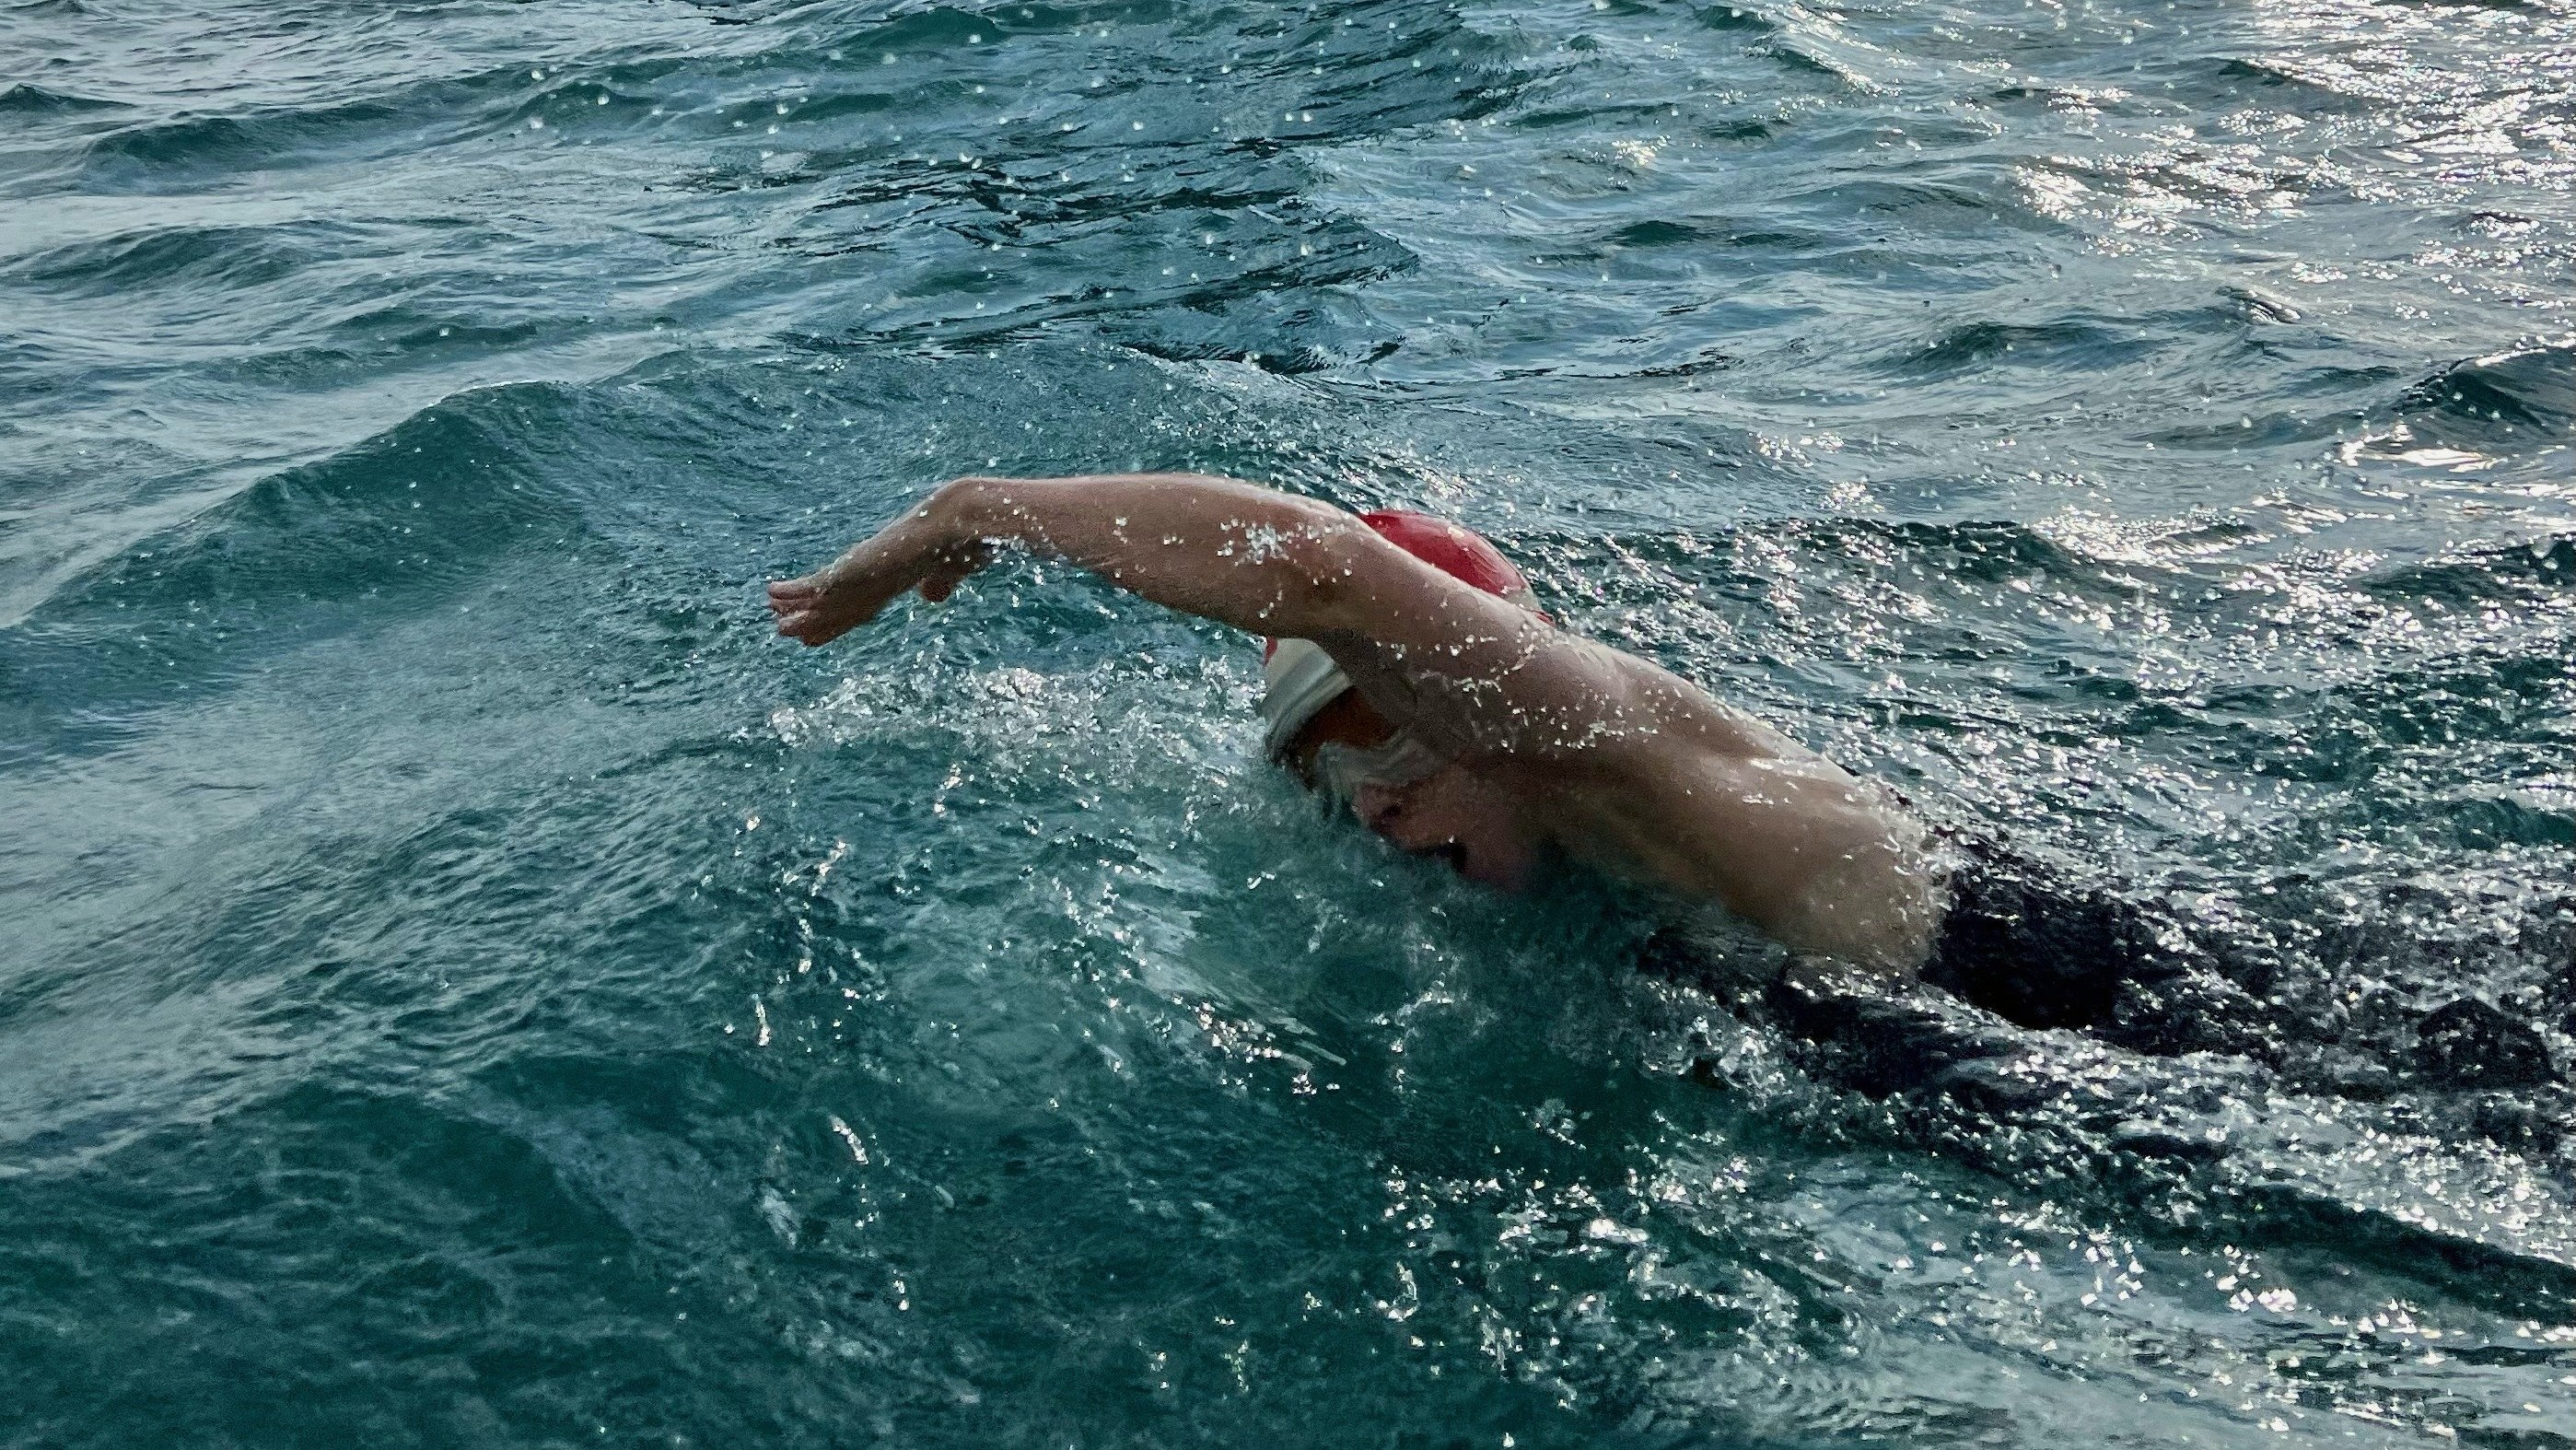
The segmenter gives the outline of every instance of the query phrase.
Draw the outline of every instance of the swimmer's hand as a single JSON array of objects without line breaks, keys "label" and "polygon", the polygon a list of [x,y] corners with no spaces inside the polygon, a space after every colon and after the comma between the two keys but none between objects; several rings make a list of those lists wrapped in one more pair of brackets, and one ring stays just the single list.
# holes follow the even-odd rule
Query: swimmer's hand
[{"label": "swimmer's hand", "polygon": [[991,561],[991,547],[982,539],[957,537],[931,507],[915,510],[811,575],[770,583],[766,593],[779,635],[819,647],[867,622],[907,591],[917,590],[929,602],[945,601],[963,581]]}]

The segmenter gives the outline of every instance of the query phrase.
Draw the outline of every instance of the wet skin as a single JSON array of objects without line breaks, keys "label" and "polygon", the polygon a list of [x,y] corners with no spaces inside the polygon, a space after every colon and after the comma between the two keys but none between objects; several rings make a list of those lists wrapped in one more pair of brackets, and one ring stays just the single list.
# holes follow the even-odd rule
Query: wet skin
[{"label": "wet skin", "polygon": [[[1446,862],[1470,880],[1512,891],[1527,889],[1546,841],[1545,832],[1531,823],[1512,796],[1483,780],[1463,764],[1455,761],[1432,775],[1399,787],[1365,781],[1346,803],[1361,824],[1406,853]],[[1395,728],[1354,690],[1333,699],[1291,742],[1285,754],[1289,765],[1310,787],[1315,784],[1315,754],[1328,743],[1365,750],[1386,744]]]},{"label": "wet skin", "polygon": [[1054,479],[960,478],[819,572],[769,586],[779,634],[816,646],[860,626],[908,590],[941,599],[1003,543],[1068,560],[1149,601],[1248,631],[1315,641],[1354,686],[1312,725],[1295,763],[1311,777],[1313,751],[1331,739],[1366,748],[1398,729],[1451,764],[1404,786],[1360,788],[1350,804],[1365,825],[1403,850],[1447,860],[1472,879],[1506,887],[1526,883],[1544,846],[1619,877],[1722,906],[1789,946],[1885,971],[1913,972],[1926,958],[1945,892],[1928,831],[1891,795],[1650,661],[1562,631],[1531,610],[1468,585],[1390,544],[1352,515],[1315,500],[1205,475],[1094,475]]}]

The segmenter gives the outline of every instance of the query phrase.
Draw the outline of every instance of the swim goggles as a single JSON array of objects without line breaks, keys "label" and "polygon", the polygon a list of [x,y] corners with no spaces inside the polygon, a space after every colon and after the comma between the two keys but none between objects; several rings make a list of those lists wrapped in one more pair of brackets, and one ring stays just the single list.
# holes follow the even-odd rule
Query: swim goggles
[{"label": "swim goggles", "polygon": [[1454,757],[1430,747],[1408,730],[1399,730],[1382,744],[1365,748],[1329,741],[1318,748],[1312,768],[1317,784],[1339,801],[1350,802],[1364,783],[1394,790],[1424,780],[1449,764]]}]

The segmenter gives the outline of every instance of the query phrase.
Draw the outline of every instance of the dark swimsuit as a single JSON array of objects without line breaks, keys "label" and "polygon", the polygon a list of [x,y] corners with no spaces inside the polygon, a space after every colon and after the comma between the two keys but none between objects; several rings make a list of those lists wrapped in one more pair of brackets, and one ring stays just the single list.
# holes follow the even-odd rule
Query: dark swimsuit
[{"label": "dark swimsuit", "polygon": [[1920,973],[1922,979],[2024,1026],[2087,1028],[2109,1019],[2124,982],[2135,977],[2168,975],[2158,953],[2155,925],[2138,906],[2099,888],[2086,889],[1984,840],[1952,840],[1958,860],[1951,877],[1951,899],[1932,950]]},{"label": "dark swimsuit", "polygon": [[[1918,978],[1955,999],[2023,1028],[2076,1030],[2133,1051],[2165,1056],[2203,1050],[2261,1054],[2264,1015],[2256,998],[2268,978],[2260,943],[2235,940],[2211,923],[2187,918],[2164,901],[2137,898],[2106,883],[2086,883],[1993,841],[1943,832],[1952,864],[1947,910]],[[1637,962],[1642,970],[1690,983],[1748,1011],[1768,1007],[1804,1036],[1840,1035],[1856,1003],[1823,1001],[1775,956],[1768,971],[1687,931],[1668,929],[1645,944]],[[1934,1036],[1967,1034],[1958,1043],[1906,1053],[1930,1063],[1977,1052],[1987,1031],[1963,1020],[1940,1027]]]},{"label": "dark swimsuit", "polygon": [[2135,899],[2104,884],[2083,884],[1990,841],[1953,837],[1952,899],[1920,979],[2024,1027],[2082,1029],[2122,1046],[2155,1053],[2242,1048],[2245,1031],[2254,1024],[2248,977],[2263,976],[2254,943],[2219,943],[2205,925],[2187,920],[2164,902]]}]

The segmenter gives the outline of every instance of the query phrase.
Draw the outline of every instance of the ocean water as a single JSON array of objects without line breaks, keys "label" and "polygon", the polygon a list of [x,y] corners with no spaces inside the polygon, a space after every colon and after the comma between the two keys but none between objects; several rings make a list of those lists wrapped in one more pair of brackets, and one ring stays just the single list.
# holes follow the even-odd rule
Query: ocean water
[{"label": "ocean water", "polygon": [[[5,0],[0,56],[0,1445],[776,1445],[1039,1446],[2576,1445],[2576,5],[2272,0],[873,4]],[[1258,762],[1250,642],[1023,560],[818,653],[768,637],[759,583],[813,566],[950,475],[1133,467],[1214,469],[1338,500],[1432,508],[1492,532],[1569,626],[1657,658],[1965,826],[2267,942],[2266,1029],[2241,1050],[2158,1057],[2035,1032],[2018,1049],[2074,1097],[1870,1095],[1769,1024],[1634,966],[1651,922],[1581,881],[1508,901],[1395,857]]]}]

